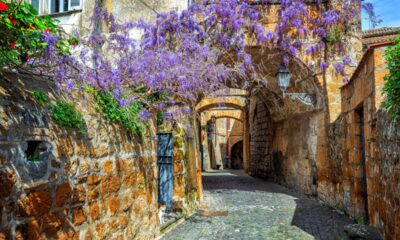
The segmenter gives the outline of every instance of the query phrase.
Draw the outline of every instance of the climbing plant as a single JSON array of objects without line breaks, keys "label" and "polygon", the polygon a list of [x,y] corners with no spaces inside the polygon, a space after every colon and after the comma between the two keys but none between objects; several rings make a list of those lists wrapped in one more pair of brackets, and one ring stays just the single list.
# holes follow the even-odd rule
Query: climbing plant
[{"label": "climbing plant", "polygon": [[[182,12],[173,11],[158,14],[154,23],[139,20],[135,22],[118,22],[113,15],[97,6],[92,17],[95,26],[102,26],[103,33],[96,27],[88,37],[77,34],[72,38],[63,38],[59,31],[51,28],[47,31],[47,25],[53,28],[52,21],[34,25],[38,32],[39,52],[32,61],[26,63],[35,73],[48,75],[67,90],[81,90],[89,86],[108,97],[112,95],[114,99],[104,104],[112,106],[112,109],[103,108],[112,120],[120,117],[120,113],[127,111],[135,111],[141,104],[140,121],[148,119],[151,111],[164,112],[163,119],[190,113],[190,108],[197,104],[202,97],[228,87],[251,89],[258,87],[267,87],[268,79],[258,73],[251,56],[246,50],[248,45],[260,46],[260,51],[266,48],[275,48],[277,54],[266,56],[280,60],[284,64],[289,64],[292,59],[299,58],[301,54],[307,54],[319,60],[315,65],[323,72],[330,66],[346,81],[347,77],[344,68],[354,62],[349,53],[351,46],[344,36],[350,35],[363,5],[360,0],[343,0],[325,1],[317,0],[311,9],[308,0],[280,0],[279,20],[274,29],[265,27],[262,20],[267,19],[272,6],[269,1],[205,0],[198,1]],[[19,37],[22,50],[36,49],[38,44],[24,45]],[[162,100],[151,102],[151,96],[163,95]],[[15,27],[6,20],[7,31],[12,31]],[[139,39],[132,33],[140,31],[144,35]],[[113,111],[117,102],[119,108],[132,110]],[[33,16],[32,21],[50,21]],[[165,112],[166,106],[181,106]],[[24,3],[25,8],[34,14],[32,8]],[[372,4],[367,8],[373,16]],[[11,47],[7,46],[3,49],[8,51]],[[79,48],[73,46],[79,43]]]},{"label": "climbing plant", "polygon": [[94,92],[94,95],[97,102],[97,108],[105,114],[105,118],[110,121],[118,123],[122,126],[127,130],[129,134],[136,136],[143,136],[145,125],[141,119],[143,112],[143,105],[139,103],[133,103],[126,107],[121,108],[118,102],[111,93],[105,92]]},{"label": "climbing plant", "polygon": [[74,129],[80,134],[82,134],[84,130],[85,124],[85,122],[83,118],[81,113],[75,109],[74,105],[64,100],[58,100],[50,106],[51,112],[50,116],[57,125]]},{"label": "climbing plant", "polygon": [[35,99],[40,106],[45,106],[47,102],[47,98],[45,94],[41,91],[34,91],[32,94]]},{"label": "climbing plant", "polygon": [[386,59],[389,73],[385,78],[385,82],[384,91],[386,98],[383,103],[383,107],[389,110],[392,117],[396,119],[400,117],[400,39],[397,39],[396,43],[394,46],[387,48],[386,53]]}]

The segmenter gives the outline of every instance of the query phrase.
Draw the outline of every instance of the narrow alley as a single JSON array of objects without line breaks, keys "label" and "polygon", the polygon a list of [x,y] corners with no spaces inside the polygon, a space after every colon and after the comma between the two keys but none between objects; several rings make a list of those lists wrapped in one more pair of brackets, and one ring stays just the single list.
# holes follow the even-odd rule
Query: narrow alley
[{"label": "narrow alley", "polygon": [[164,236],[163,240],[206,240],[219,239],[279,239],[346,239],[343,226],[353,222],[349,218],[303,194],[297,193],[282,186],[249,176],[238,170],[216,171],[203,173],[204,193],[204,200],[201,210],[175,229]]}]

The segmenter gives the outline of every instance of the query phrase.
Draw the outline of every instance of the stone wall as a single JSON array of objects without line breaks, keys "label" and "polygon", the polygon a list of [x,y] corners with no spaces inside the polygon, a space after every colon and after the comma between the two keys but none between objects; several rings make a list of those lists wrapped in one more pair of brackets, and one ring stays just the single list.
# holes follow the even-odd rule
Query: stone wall
[{"label": "stone wall", "polygon": [[317,138],[318,122],[323,118],[323,114],[311,113],[294,116],[292,118],[276,122],[273,121],[269,113],[267,106],[259,99],[252,99],[250,109],[251,157],[251,175],[272,179],[282,184],[311,195],[315,195],[317,186],[316,160]]},{"label": "stone wall", "polygon": [[399,213],[400,199],[400,181],[399,147],[398,142],[400,136],[398,130],[399,122],[390,120],[387,113],[379,109],[384,96],[382,90],[384,83],[384,76],[388,73],[384,56],[387,43],[372,47],[368,50],[358,68],[351,82],[342,88],[342,109],[343,113],[342,126],[343,141],[342,150],[343,157],[340,163],[341,169],[335,185],[337,186],[334,190],[332,195],[341,196],[332,201],[333,205],[340,207],[353,217],[358,218],[364,217],[371,224],[379,227],[384,231],[386,239],[398,239],[400,235]]},{"label": "stone wall", "polygon": [[250,165],[249,174],[253,176],[268,178],[274,178],[274,171],[272,149],[272,145],[274,134],[274,129],[273,122],[270,115],[269,110],[265,104],[257,98],[253,98],[250,102],[249,122],[250,124]]},{"label": "stone wall", "polygon": [[317,183],[316,155],[317,147],[317,131],[318,121],[324,117],[321,114],[313,113],[301,115],[284,121],[274,123],[275,129],[272,151],[275,173],[277,181],[285,185],[310,195],[316,195]]},{"label": "stone wall", "polygon": [[386,112],[380,111],[378,114],[376,126],[380,130],[376,132],[376,158],[368,167],[372,177],[368,184],[369,215],[372,224],[380,227],[384,230],[386,239],[391,240],[400,239],[400,121],[392,121]]},{"label": "stone wall", "polygon": [[[19,79],[12,74],[0,79],[0,210],[0,239],[154,239],[159,232],[157,195],[156,130],[150,123],[143,139],[129,137],[120,126],[108,122],[95,109],[88,95],[81,98],[59,94],[54,88],[53,83],[24,76]],[[192,153],[196,146],[195,141],[186,139],[187,132],[175,132],[174,165],[174,208],[186,214],[190,214],[201,196],[196,154]],[[40,107],[32,97],[32,91],[43,91],[49,98],[49,102],[61,98],[71,101],[83,114],[86,124],[85,133],[79,134],[74,131],[56,126],[50,118],[48,107]],[[27,161],[27,153],[40,151],[41,160],[37,162]]]}]

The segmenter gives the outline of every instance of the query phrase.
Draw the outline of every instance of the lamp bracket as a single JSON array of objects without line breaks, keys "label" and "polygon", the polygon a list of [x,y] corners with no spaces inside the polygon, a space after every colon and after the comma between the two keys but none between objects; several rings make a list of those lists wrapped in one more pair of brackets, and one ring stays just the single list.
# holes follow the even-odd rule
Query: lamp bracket
[{"label": "lamp bracket", "polygon": [[311,106],[316,106],[317,102],[317,99],[316,94],[306,93],[288,93],[284,92],[283,95],[284,96],[290,96],[293,100],[297,100],[303,103],[304,104]]}]

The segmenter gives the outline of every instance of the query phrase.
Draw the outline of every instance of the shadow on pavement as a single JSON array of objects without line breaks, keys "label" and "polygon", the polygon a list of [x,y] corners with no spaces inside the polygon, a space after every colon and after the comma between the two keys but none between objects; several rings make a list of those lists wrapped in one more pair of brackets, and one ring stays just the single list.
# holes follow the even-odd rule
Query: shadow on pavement
[{"label": "shadow on pavement", "polygon": [[250,177],[242,171],[236,170],[222,170],[220,171],[209,171],[203,173],[203,185],[204,191],[217,192],[223,190],[229,190],[251,192],[261,192],[283,194],[292,197],[296,204],[296,208],[292,217],[291,225],[295,226],[311,235],[316,239],[324,240],[329,239],[335,240],[342,239],[348,239],[344,231],[344,225],[355,223],[347,216],[342,214],[330,207],[322,204],[318,200],[300,193],[295,192],[283,186],[261,179]]}]

